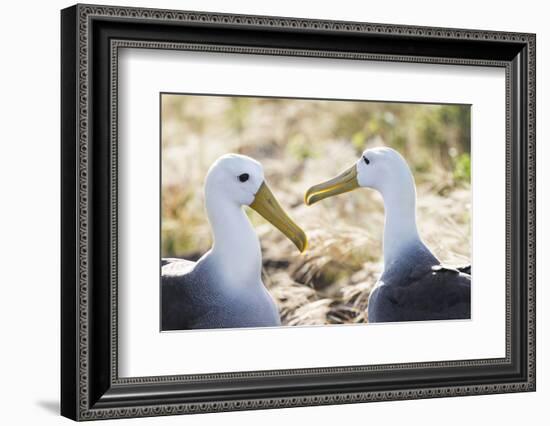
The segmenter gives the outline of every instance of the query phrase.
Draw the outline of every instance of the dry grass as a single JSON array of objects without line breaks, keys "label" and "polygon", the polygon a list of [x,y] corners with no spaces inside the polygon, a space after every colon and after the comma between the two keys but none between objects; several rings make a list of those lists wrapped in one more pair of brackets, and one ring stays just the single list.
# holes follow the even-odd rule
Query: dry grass
[{"label": "dry grass", "polygon": [[[196,259],[210,247],[211,237],[203,206],[202,182],[209,166],[218,156],[228,152],[239,152],[253,157],[262,162],[267,180],[283,206],[308,235],[310,242],[308,251],[303,255],[278,231],[251,210],[246,209],[261,239],[264,265],[264,282],[279,305],[283,323],[287,325],[316,325],[366,322],[368,297],[382,269],[382,239],[384,215],[381,197],[373,191],[364,189],[329,199],[310,207],[303,205],[303,194],[308,187],[336,174],[354,162],[363,148],[382,144],[393,146],[405,155],[415,175],[418,198],[418,226],[423,238],[441,260],[450,264],[469,263],[471,248],[470,202],[471,198],[469,176],[465,179],[455,160],[469,148],[469,141],[462,141],[457,134],[469,134],[469,129],[457,128],[457,123],[451,120],[453,111],[442,114],[439,106],[369,103],[341,103],[273,100],[233,101],[229,98],[163,96],[163,133],[162,236],[163,256]],[[429,133],[422,129],[429,124]]]}]

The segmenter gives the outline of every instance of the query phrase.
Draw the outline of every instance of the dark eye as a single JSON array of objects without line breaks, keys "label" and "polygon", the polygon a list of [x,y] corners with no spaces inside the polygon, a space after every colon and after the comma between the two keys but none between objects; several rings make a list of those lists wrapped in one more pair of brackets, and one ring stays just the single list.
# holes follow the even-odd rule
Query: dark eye
[{"label": "dark eye", "polygon": [[365,156],[362,157],[364,161],[367,165],[371,163],[370,162],[369,159]]},{"label": "dark eye", "polygon": [[242,174],[238,176],[238,177],[241,183],[242,182],[246,182],[249,178],[249,174],[245,173]]}]

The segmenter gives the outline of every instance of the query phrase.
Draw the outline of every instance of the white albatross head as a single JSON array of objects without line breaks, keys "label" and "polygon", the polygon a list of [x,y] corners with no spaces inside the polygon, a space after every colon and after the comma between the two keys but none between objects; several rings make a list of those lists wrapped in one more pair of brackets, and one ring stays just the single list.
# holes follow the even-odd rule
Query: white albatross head
[{"label": "white albatross head", "polygon": [[218,198],[222,198],[226,201],[242,206],[249,206],[253,203],[256,194],[264,181],[264,173],[262,165],[257,161],[247,156],[236,154],[227,154],[218,158],[211,166],[206,177],[205,188],[205,192],[214,194]]},{"label": "white albatross head", "polygon": [[379,191],[384,201],[385,212],[384,241],[384,255],[385,263],[390,263],[408,248],[413,247],[425,249],[424,244],[419,237],[416,222],[416,191],[413,176],[404,158],[396,151],[390,148],[380,148],[366,149],[355,164],[334,178],[313,186],[306,191],[305,198],[305,204],[311,205],[323,199],[336,195],[348,192],[361,187],[370,188]]},{"label": "white albatross head", "polygon": [[308,206],[326,198],[351,191],[360,187],[369,188],[379,191],[385,198],[395,193],[405,195],[412,186],[414,196],[414,179],[404,158],[396,150],[385,147],[366,149],[355,164],[335,177],[308,189],[305,195],[305,201]]},{"label": "white albatross head", "polygon": [[205,184],[205,196],[210,208],[221,208],[225,205],[248,206],[256,211],[272,224],[291,240],[302,253],[307,249],[307,238],[304,232],[285,212],[265,182],[263,167],[259,162],[247,156],[236,154],[226,154],[215,161],[208,171]]}]

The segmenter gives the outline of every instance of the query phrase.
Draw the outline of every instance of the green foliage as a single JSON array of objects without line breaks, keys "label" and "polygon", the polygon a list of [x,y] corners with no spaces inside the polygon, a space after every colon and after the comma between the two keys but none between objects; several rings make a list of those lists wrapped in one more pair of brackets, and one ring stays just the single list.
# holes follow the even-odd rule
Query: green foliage
[{"label": "green foliage", "polygon": [[455,180],[463,182],[470,182],[471,176],[471,165],[470,154],[466,153],[463,153],[457,157],[454,161],[454,167],[453,176]]},{"label": "green foliage", "polygon": [[226,111],[226,118],[228,125],[238,133],[240,133],[245,129],[250,110],[250,98],[240,97],[229,97],[230,103],[230,107]]},{"label": "green foliage", "polygon": [[161,251],[165,257],[167,254],[186,253],[188,257],[197,257],[205,244],[209,244],[210,240],[209,236],[196,232],[205,225],[204,218],[197,215],[197,208],[198,202],[193,191],[186,190],[173,186],[163,187],[163,194],[161,232]]},{"label": "green foliage", "polygon": [[458,105],[439,105],[427,108],[419,109],[417,118],[419,135],[427,147],[436,158],[445,167],[450,167],[453,163],[452,156],[470,152],[470,107]]},{"label": "green foliage", "polygon": [[361,131],[356,132],[352,135],[351,140],[351,142],[357,152],[361,152],[364,148],[366,144],[367,137],[367,133],[365,131],[361,130]]},{"label": "green foliage", "polygon": [[305,160],[310,158],[314,158],[316,155],[313,144],[309,142],[306,137],[303,133],[298,133],[290,137],[286,146],[286,152],[293,157],[298,160]]}]

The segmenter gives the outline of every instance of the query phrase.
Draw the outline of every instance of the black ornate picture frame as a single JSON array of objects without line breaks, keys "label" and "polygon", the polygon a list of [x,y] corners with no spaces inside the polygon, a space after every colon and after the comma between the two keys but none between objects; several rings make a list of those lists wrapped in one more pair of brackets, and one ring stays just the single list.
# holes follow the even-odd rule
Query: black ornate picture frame
[{"label": "black ornate picture frame", "polygon": [[[535,34],[298,19],[86,5],[77,5],[61,11],[62,90],[61,155],[62,224],[61,340],[61,414],[75,420],[133,417],[439,397],[526,391],[535,391]],[[117,160],[117,60],[120,47],[164,49],[359,60],[490,66],[506,69],[506,354],[505,358],[436,362],[193,375],[123,378],[118,377],[117,276]]]}]

